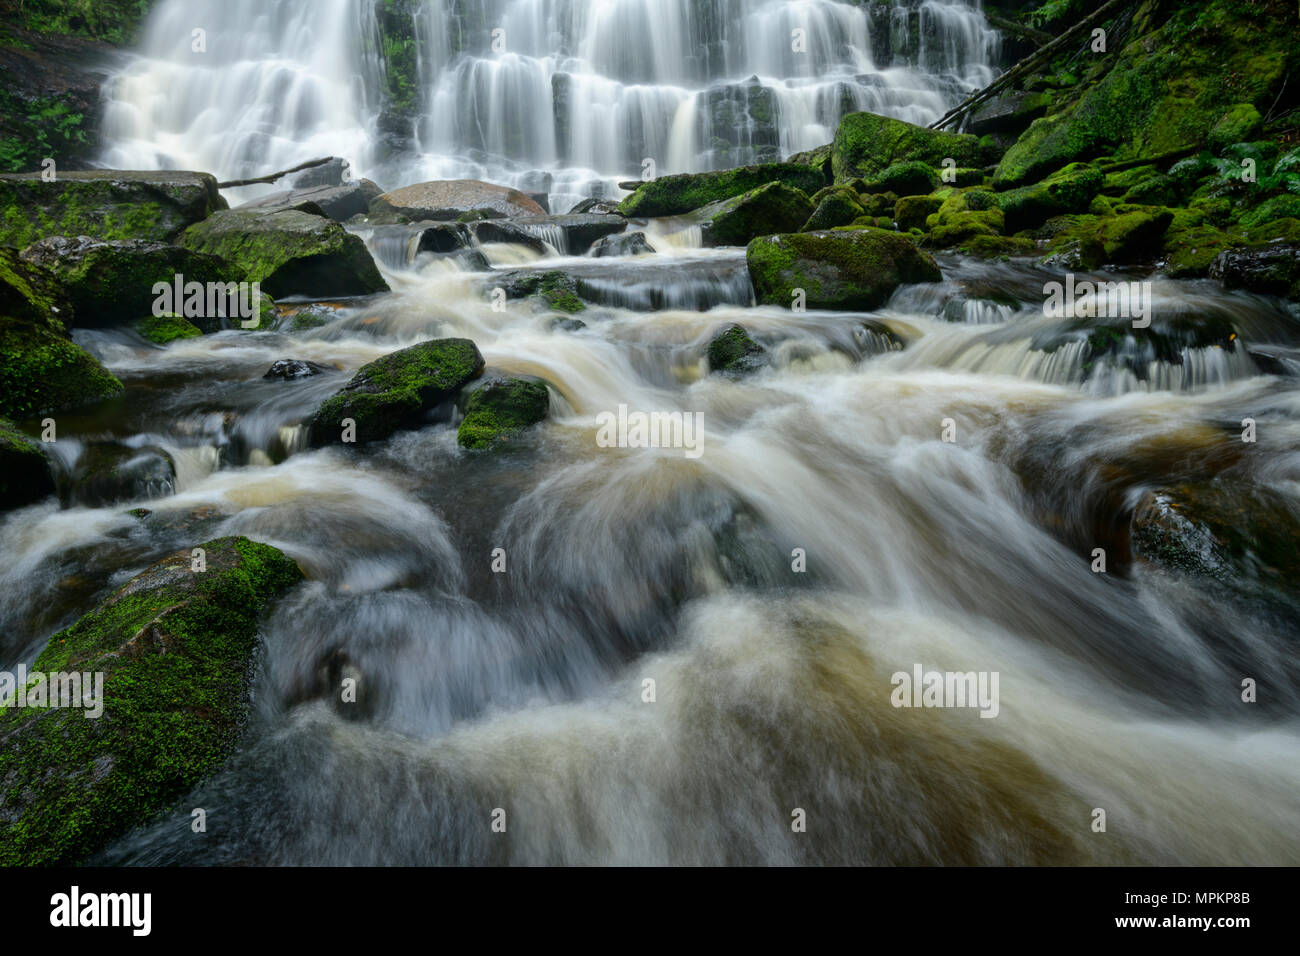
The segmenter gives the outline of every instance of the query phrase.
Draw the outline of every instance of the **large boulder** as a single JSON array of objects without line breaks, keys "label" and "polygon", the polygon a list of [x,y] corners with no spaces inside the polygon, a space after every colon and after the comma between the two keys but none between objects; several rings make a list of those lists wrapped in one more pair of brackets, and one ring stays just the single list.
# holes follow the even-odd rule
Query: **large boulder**
[{"label": "large boulder", "polygon": [[881,307],[900,284],[941,281],[941,272],[932,257],[917,248],[907,235],[874,228],[767,236],[756,239],[747,247],[747,264],[759,304],[792,305],[795,290],[803,290],[808,308],[870,310]]},{"label": "large boulder", "polygon": [[690,218],[701,225],[704,246],[744,246],[756,236],[798,231],[814,211],[813,203],[802,190],[774,181],[738,196],[708,204],[692,213]]},{"label": "large boulder", "polygon": [[102,240],[86,236],[44,238],[19,253],[24,260],[49,270],[59,277],[73,303],[77,327],[97,327],[131,321],[153,314],[155,301],[154,284],[161,282],[172,288],[177,275],[184,276],[184,282],[225,282],[235,280],[230,267],[219,257],[189,250],[177,245],[146,240]]},{"label": "large boulder", "polygon": [[252,210],[228,210],[217,213],[186,230],[180,241],[188,249],[221,257],[229,263],[240,281],[260,282],[262,291],[274,297],[301,295],[317,298],[360,295],[389,290],[363,241],[334,221],[292,209],[263,214]]},{"label": "large boulder", "polygon": [[66,630],[54,635],[31,669],[33,674],[102,674],[102,694],[84,684],[72,707],[33,704],[34,684],[27,686],[24,706],[12,706],[0,712],[0,865],[44,866],[76,863],[174,803],[225,762],[236,746],[247,717],[251,679],[258,643],[258,619],[266,605],[302,579],[295,563],[273,547],[230,536],[202,544],[205,570],[195,570],[191,548],[179,552],[146,569]]},{"label": "large boulder", "polygon": [[355,422],[355,441],[362,442],[381,440],[404,426],[417,424],[424,413],[456,394],[459,389],[482,372],[485,360],[471,340],[454,338],[429,341],[393,352],[361,367],[346,386],[319,407],[310,422],[311,444],[316,447],[342,442],[347,418]]},{"label": "large boulder", "polygon": [[0,418],[0,511],[23,506],[42,499],[54,492],[55,485],[48,457],[39,443],[34,441],[8,421]]},{"label": "large boulder", "polygon": [[822,174],[813,167],[800,163],[769,163],[711,172],[669,175],[645,183],[620,203],[619,211],[627,217],[653,217],[683,214],[711,203],[739,196],[773,181],[810,194],[824,186]]},{"label": "large boulder", "polygon": [[1050,218],[1063,214],[1086,212],[1103,186],[1103,175],[1096,167],[1078,162],[1055,172],[1039,183],[1006,192],[997,197],[997,202],[1005,215],[1006,229],[1010,234],[1041,225]]},{"label": "large boulder", "polygon": [[89,404],[121,392],[123,387],[94,357],[69,339],[66,325],[75,315],[71,301],[64,295],[56,278],[49,272],[22,260],[15,249],[0,248],[0,416],[18,420]]},{"label": "large boulder", "polygon": [[427,182],[404,187],[382,194],[374,199],[370,208],[371,215],[383,219],[404,220],[414,222],[426,220],[441,221],[456,220],[474,213],[487,213],[493,217],[508,218],[546,215],[546,210],[519,190],[475,180],[446,180]]},{"label": "large boulder", "polygon": [[1277,243],[1266,245],[1225,250],[1214,259],[1209,270],[1210,277],[1220,280],[1228,289],[1244,289],[1254,292],[1300,299],[1300,245],[1292,243]]},{"label": "large boulder", "polygon": [[932,168],[942,168],[945,159],[954,160],[957,167],[979,166],[979,143],[976,136],[931,130],[878,114],[863,112],[848,114],[842,118],[836,133],[832,151],[832,168],[836,181],[856,178],[873,179],[895,164],[915,160]]},{"label": "large boulder", "polygon": [[173,242],[187,227],[228,206],[218,193],[216,179],[208,173],[164,170],[157,171],[92,170],[88,171],[59,171],[55,180],[47,182],[37,173],[0,175],[0,209],[4,210],[0,225],[0,244],[22,248],[48,236],[89,236],[101,239],[140,239]]},{"label": "large boulder", "polygon": [[544,383],[533,379],[493,377],[469,392],[465,404],[465,415],[458,428],[457,439],[462,448],[485,449],[544,419],[549,412],[549,391]]},{"label": "large boulder", "polygon": [[308,212],[317,211],[328,218],[341,222],[354,216],[367,213],[373,200],[382,194],[382,190],[369,179],[338,185],[321,185],[278,192],[245,203],[235,208],[265,211],[292,209]]}]

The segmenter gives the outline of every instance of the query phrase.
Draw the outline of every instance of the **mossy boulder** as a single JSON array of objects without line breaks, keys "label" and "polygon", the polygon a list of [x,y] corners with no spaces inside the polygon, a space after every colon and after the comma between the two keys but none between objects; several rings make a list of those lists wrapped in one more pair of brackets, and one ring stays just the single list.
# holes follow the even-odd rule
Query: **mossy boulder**
[{"label": "mossy boulder", "polygon": [[768,236],[756,239],[747,247],[747,263],[758,303],[791,306],[796,290],[803,290],[808,308],[873,310],[882,306],[900,284],[941,281],[941,274],[933,258],[917,248],[909,236],[875,228]]},{"label": "mossy boulder", "polygon": [[166,345],[174,341],[203,336],[203,331],[188,320],[180,316],[170,313],[159,316],[148,316],[133,323],[131,327],[146,340],[156,345]]},{"label": "mossy boulder", "polygon": [[59,172],[55,181],[45,182],[38,173],[0,175],[0,244],[21,248],[49,236],[88,236],[106,240],[133,239],[172,242],[189,226],[228,206],[217,190],[215,178],[205,173],[178,171],[140,171],[92,170]]},{"label": "mossy boulder", "polygon": [[904,231],[925,227],[928,217],[939,212],[945,201],[944,197],[927,195],[903,196],[896,201],[894,212],[894,217],[899,229]]},{"label": "mossy boulder", "polygon": [[[70,237],[57,236],[41,240],[25,248],[20,254],[24,260],[47,269],[58,276],[75,308],[77,327],[105,326],[129,321],[151,313],[157,297],[153,291],[155,283],[165,283],[171,290],[177,275],[184,276],[184,282],[222,283],[234,280],[231,269],[222,259],[172,244],[142,240],[101,240],[86,236]],[[175,303],[171,309],[180,310],[182,303]]]},{"label": "mossy boulder", "polygon": [[323,403],[310,421],[310,435],[313,448],[342,442],[346,419],[355,422],[355,441],[362,442],[381,440],[400,428],[417,424],[425,412],[455,395],[466,384],[482,372],[484,360],[476,345],[468,339],[450,338],[429,341],[393,352],[361,367],[345,387]]},{"label": "mossy boulder", "polygon": [[822,173],[825,182],[831,182],[833,175],[831,165],[833,148],[831,143],[817,148],[792,155],[785,161],[810,166]]},{"label": "mossy boulder", "polygon": [[479,450],[491,447],[524,429],[545,419],[549,411],[550,401],[548,388],[542,381],[515,377],[504,378],[492,377],[468,392],[465,403],[465,415],[458,428],[457,441],[462,447]]},{"label": "mossy boulder", "polygon": [[905,195],[926,194],[934,190],[939,181],[931,167],[920,161],[907,161],[892,165],[884,170],[871,181],[866,183],[863,192],[872,194],[891,192],[900,196]]},{"label": "mossy boulder", "polygon": [[571,314],[584,311],[588,306],[582,297],[579,282],[575,277],[561,270],[550,270],[543,272],[527,270],[493,275],[491,288],[501,288],[508,299],[531,299],[549,310]]},{"label": "mossy boulder", "polygon": [[1201,225],[1177,231],[1171,230],[1165,234],[1161,252],[1166,258],[1165,272],[1169,277],[1177,279],[1201,278],[1208,275],[1211,266],[1221,253],[1242,244],[1243,240],[1222,229],[1208,225]]},{"label": "mossy boulder", "polygon": [[783,232],[798,231],[815,231],[828,229],[851,224],[867,213],[860,203],[856,192],[846,186],[841,186],[823,190],[815,208],[802,224],[791,229],[779,230]]},{"label": "mossy boulder", "polygon": [[1048,219],[1061,214],[1086,212],[1103,185],[1103,174],[1094,166],[1078,162],[1059,170],[1037,184],[1009,191],[999,195],[997,201],[1005,216],[1006,232],[1014,233],[1041,225]]},{"label": "mossy boulder", "polygon": [[18,420],[89,404],[121,392],[123,387],[95,358],[68,338],[65,322],[74,320],[74,308],[51,273],[20,259],[17,250],[0,247],[0,416]]},{"label": "mossy boulder", "polygon": [[[994,237],[1002,235],[1005,224],[1003,211],[995,205],[986,205],[984,197],[992,194],[981,193],[953,193],[943,201],[937,212],[927,218],[925,225],[931,231],[924,241],[927,246],[942,248],[958,245],[979,236]],[[970,203],[973,196],[980,208],[971,208]]]},{"label": "mossy boulder", "polygon": [[205,570],[195,572],[191,548],[180,551],[142,572],[70,627],[52,637],[31,672],[102,673],[102,714],[92,719],[84,708],[38,706],[8,707],[0,716],[0,865],[46,866],[75,863],[172,805],[223,764],[236,747],[247,718],[250,684],[258,642],[258,620],[267,605],[302,579],[297,565],[276,549],[238,536],[203,543]]},{"label": "mossy boulder", "polygon": [[268,213],[245,210],[225,210],[187,229],[179,240],[187,249],[219,257],[230,264],[236,281],[260,282],[262,291],[273,297],[303,295],[315,298],[362,295],[389,290],[363,241],[334,221],[295,210],[284,210]]},{"label": "mossy boulder", "polygon": [[1031,256],[1037,252],[1037,245],[1033,240],[1022,236],[1007,236],[978,234],[958,244],[957,248],[960,252],[980,258],[1004,258]]},{"label": "mossy boulder", "polygon": [[841,119],[833,144],[832,161],[833,173],[836,181],[858,177],[873,179],[895,164],[916,161],[934,168],[942,167],[944,159],[953,159],[960,168],[979,165],[980,143],[976,136],[931,130],[878,114],[863,112],[848,114]]},{"label": "mossy boulder", "polygon": [[706,351],[706,358],[710,371],[737,374],[744,374],[755,370],[761,366],[765,360],[766,350],[754,340],[742,326],[734,324],[717,334],[709,341]]},{"label": "mossy boulder", "polygon": [[798,230],[815,210],[812,202],[802,190],[787,186],[780,182],[771,182],[738,196],[708,204],[691,214],[691,219],[701,224],[704,246],[743,246],[757,236]]},{"label": "mossy boulder", "polygon": [[689,173],[666,176],[645,183],[619,204],[619,212],[627,217],[649,217],[679,215],[712,203],[742,195],[769,183],[776,182],[808,194],[814,193],[826,183],[820,171],[807,164],[788,162],[752,165],[711,172]]},{"label": "mossy boulder", "polygon": [[54,492],[55,485],[48,457],[42,446],[17,428],[12,422],[0,418],[0,510],[21,507],[42,499]]}]

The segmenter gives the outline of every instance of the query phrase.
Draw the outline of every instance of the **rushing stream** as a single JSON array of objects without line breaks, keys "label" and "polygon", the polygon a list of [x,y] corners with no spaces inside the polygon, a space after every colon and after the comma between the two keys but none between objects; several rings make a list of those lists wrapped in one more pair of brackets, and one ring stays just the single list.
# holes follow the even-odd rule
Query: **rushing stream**
[{"label": "rushing stream", "polygon": [[[240,534],[281,547],[308,575],[265,622],[252,725],[238,757],[163,820],[119,840],[99,862],[235,864],[622,863],[1300,863],[1300,744],[1295,604],[1253,603],[1141,566],[1093,573],[1090,555],[1107,521],[1162,484],[1224,469],[1300,513],[1300,405],[1291,317],[1274,301],[1199,283],[1154,281],[1153,314],[1223,315],[1242,333],[1236,350],[1186,348],[1171,362],[1130,343],[1119,361],[1086,363],[1080,342],[1042,346],[1062,322],[1043,316],[1044,267],[939,257],[944,283],[902,288],[878,314],[754,307],[742,249],[702,249],[651,228],[654,254],[597,259],[498,245],[482,247],[493,269],[562,268],[584,276],[598,300],[571,330],[525,301],[492,308],[493,275],[426,253],[407,263],[363,228],[393,292],[324,306],[325,324],[302,331],[223,332],[156,348],[118,329],[76,334],[126,384],[126,396],[93,414],[60,416],[57,453],[69,468],[91,438],[164,449],[178,465],[173,489],[103,509],[47,503],[11,513],[0,528],[0,615],[5,665],[32,661],[50,635],[158,557],[219,535]],[[301,423],[362,364],[402,346],[446,335],[473,338],[492,370],[542,377],[551,388],[551,418],[492,454],[465,453],[445,419],[370,446],[307,450]],[[675,70],[705,86],[711,67],[681,68],[683,53],[633,35],[634,12],[685,15],[689,3],[519,1],[508,5],[507,29],[561,9],[569,55],[586,65],[581,95],[675,113],[692,90],[664,86]],[[364,82],[340,99],[350,3],[330,0],[339,35],[288,38],[284,23],[242,33],[250,89],[287,70],[332,109],[286,123],[257,152],[262,168],[324,150],[385,169],[369,152]],[[195,120],[174,142],[137,92],[137,132],[109,145],[113,164],[162,162],[234,174],[249,155],[257,98],[221,91],[248,112],[209,118],[192,75],[165,103]],[[784,4],[715,0],[717,15],[745,25],[715,75],[781,77],[786,116],[817,97],[757,41],[787,33]],[[1000,673],[1000,712],[892,708],[891,673],[925,668]],[[598,447],[597,416],[619,408],[703,413],[703,450]],[[470,58],[430,72],[432,100],[534,81],[548,93],[556,64],[532,50],[511,66]],[[484,169],[462,132],[428,122],[405,181]],[[771,365],[744,379],[706,374],[704,345],[736,321],[770,350]],[[627,172],[593,127],[570,171],[592,180]],[[782,126],[782,150],[825,143],[834,117]],[[262,378],[283,357],[321,363],[326,372],[290,382]],[[836,3],[810,3],[836,48],[861,24],[837,19]],[[253,57],[254,37],[292,39],[298,60]],[[142,58],[117,83],[169,83],[163,66]],[[919,119],[935,115],[951,96],[909,74],[933,98],[912,100]],[[971,52],[915,69],[987,69]],[[359,677],[359,704],[335,702],[338,675]],[[682,133],[679,167],[705,166],[692,133]],[[1267,686],[1255,709],[1238,701],[1243,676]],[[1264,375],[1246,348],[1270,350],[1283,374]],[[1248,416],[1268,439],[1243,449],[1237,433]],[[431,2],[427,55],[433,65],[441,3]],[[646,85],[601,92],[621,68]],[[208,833],[191,833],[190,810],[207,809]],[[165,3],[149,37],[182,15]],[[933,4],[951,18],[972,14],[967,4]],[[901,97],[909,77],[898,75],[879,89]],[[492,832],[493,809],[507,810],[508,833]],[[1107,810],[1107,833],[1090,829],[1094,807]],[[556,157],[544,143],[530,159],[538,169]],[[807,833],[791,832],[794,809],[807,811]],[[223,0],[231,18],[252,0]]]}]

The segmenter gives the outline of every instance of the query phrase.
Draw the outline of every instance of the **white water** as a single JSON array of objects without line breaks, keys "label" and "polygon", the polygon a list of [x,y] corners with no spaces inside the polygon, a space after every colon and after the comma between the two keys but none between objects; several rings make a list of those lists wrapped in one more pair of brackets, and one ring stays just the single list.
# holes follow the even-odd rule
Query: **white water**
[{"label": "white water", "polygon": [[[558,210],[591,193],[615,194],[615,182],[641,176],[646,159],[662,174],[775,158],[828,143],[843,112],[867,109],[924,124],[937,118],[963,91],[985,85],[992,77],[999,37],[985,24],[977,2],[898,2],[873,16],[870,8],[828,0],[424,0],[412,18],[419,43],[419,116],[404,124],[408,145],[390,149],[378,131],[385,68],[373,5],[365,0],[165,0],[151,16],[138,55],[108,84],[103,162],[121,168],[193,168],[230,179],[286,167],[319,155],[343,155],[360,175],[375,177],[386,189],[428,179],[477,178],[535,189],[549,175]],[[709,104],[721,96],[739,104],[741,111],[720,113]],[[206,52],[192,51],[195,29],[206,29]],[[745,105],[758,96],[758,119]]]}]

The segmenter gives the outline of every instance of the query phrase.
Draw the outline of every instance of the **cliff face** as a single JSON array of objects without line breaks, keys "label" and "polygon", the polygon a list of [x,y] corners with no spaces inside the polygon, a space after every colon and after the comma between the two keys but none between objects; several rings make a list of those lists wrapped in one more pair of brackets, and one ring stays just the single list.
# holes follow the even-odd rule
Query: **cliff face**
[{"label": "cliff face", "polygon": [[133,43],[153,0],[0,0],[0,73],[5,79],[0,88],[0,173],[38,170],[46,157],[53,158],[60,169],[86,168],[93,156],[100,122],[100,90],[119,51]]}]

